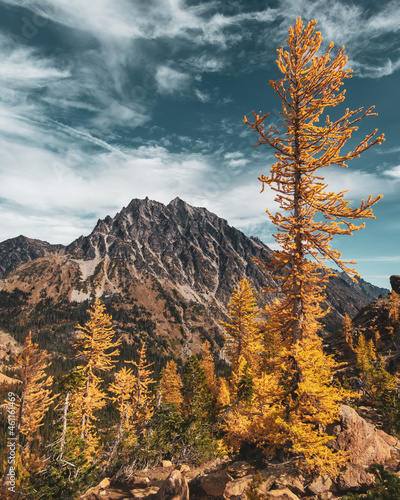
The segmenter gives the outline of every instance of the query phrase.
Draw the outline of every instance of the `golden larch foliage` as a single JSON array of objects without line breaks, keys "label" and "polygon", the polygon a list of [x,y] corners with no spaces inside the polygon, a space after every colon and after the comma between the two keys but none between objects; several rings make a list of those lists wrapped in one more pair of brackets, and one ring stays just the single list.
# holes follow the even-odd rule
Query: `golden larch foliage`
[{"label": "golden larch foliage", "polygon": [[111,316],[105,312],[105,306],[97,299],[88,311],[89,319],[84,326],[78,325],[76,329],[80,331],[80,337],[73,346],[77,349],[76,358],[84,363],[77,367],[84,371],[85,385],[74,392],[71,403],[74,427],[86,443],[86,452],[89,457],[94,453],[98,443],[97,432],[94,424],[97,419],[95,413],[105,406],[107,394],[101,389],[102,378],[98,375],[102,372],[110,370],[116,363],[115,357],[119,355],[118,346],[122,343],[120,338],[114,340],[115,333],[113,329]]},{"label": "golden larch foliage", "polygon": [[339,251],[332,248],[331,241],[335,235],[349,235],[365,226],[351,221],[374,217],[372,207],[382,196],[370,197],[353,209],[345,199],[345,191],[331,192],[320,172],[322,168],[337,166],[347,167],[347,162],[385,139],[383,135],[377,136],[375,129],[347,153],[342,152],[346,142],[358,128],[358,121],[373,114],[373,107],[351,111],[347,108],[342,117],[332,120],[325,111],[342,103],[346,93],[341,88],[344,80],[351,77],[351,69],[346,68],[347,60],[343,46],[334,57],[332,53],[334,43],[330,43],[326,52],[319,55],[322,39],[321,33],[314,30],[317,22],[313,20],[305,26],[300,17],[289,30],[288,49],[279,48],[277,64],[283,76],[279,81],[269,81],[281,100],[283,121],[282,136],[274,124],[265,129],[264,121],[269,116],[253,112],[254,123],[244,120],[259,136],[257,146],[266,145],[274,150],[276,161],[268,175],[261,175],[262,189],[269,187],[276,193],[275,200],[279,208],[275,214],[265,210],[278,231],[274,236],[279,246],[268,266],[279,285],[274,291],[282,297],[265,308],[268,317],[266,338],[273,339],[275,346],[267,352],[266,372],[254,384],[253,406],[248,404],[248,417],[245,425],[243,409],[237,408],[237,429],[243,429],[243,436],[247,438],[257,435],[271,448],[301,454],[306,462],[307,468],[334,475],[347,458],[342,453],[335,453],[325,445],[332,438],[324,432],[325,426],[337,419],[341,402],[349,395],[334,384],[333,377],[337,365],[333,359],[323,353],[322,344],[317,334],[321,326],[320,319],[328,312],[320,306],[325,298],[325,286],[333,271],[326,266],[327,259],[349,275],[357,276],[357,272],[347,266],[356,262],[343,260]]},{"label": "golden larch foliage", "polygon": [[399,319],[399,296],[393,289],[390,295],[390,300],[389,317],[394,325],[397,323]]},{"label": "golden larch foliage", "polygon": [[132,370],[125,367],[122,367],[120,371],[115,376],[115,381],[109,385],[109,391],[114,395],[110,398],[116,405],[120,416],[117,435],[110,453],[109,462],[111,462],[117,450],[124,433],[127,429],[129,425],[129,420],[133,410],[132,405],[132,397],[136,386],[137,380]]},{"label": "golden larch foliage", "polygon": [[136,378],[133,393],[133,424],[138,427],[146,424],[153,414],[154,398],[152,394],[151,385],[155,383],[153,376],[153,370],[148,370],[154,363],[147,363],[146,358],[146,343],[143,341],[141,349],[137,350],[139,358],[138,362],[132,361],[127,361],[136,367]]},{"label": "golden larch foliage", "polygon": [[181,376],[178,372],[178,366],[174,360],[169,360],[166,365],[161,372],[161,402],[163,403],[176,405],[177,408],[180,408],[183,403],[182,389],[183,385]]},{"label": "golden larch foliage", "polygon": [[259,362],[262,349],[262,336],[260,318],[260,314],[257,303],[255,291],[247,278],[243,278],[235,289],[232,295],[228,306],[230,318],[230,322],[220,322],[224,328],[225,342],[225,351],[231,362],[233,374],[238,371],[239,358],[242,356],[254,369]]},{"label": "golden larch foliage", "polygon": [[211,352],[211,344],[207,340],[202,344],[201,351],[201,357],[200,365],[203,370],[206,377],[206,382],[212,396],[217,397],[218,393],[218,381],[215,372],[215,364],[213,356]]},{"label": "golden larch foliage", "polygon": [[348,313],[346,313],[343,320],[343,327],[342,329],[346,345],[348,345],[352,351],[353,349],[354,351],[353,332],[353,326],[352,321]]},{"label": "golden larch foliage", "polygon": [[384,358],[381,356],[377,357],[373,338],[366,342],[364,335],[360,333],[357,346],[355,350],[357,358],[357,367],[360,373],[362,383],[362,387],[366,395],[370,398],[373,403],[376,403],[377,398],[386,391],[389,392],[394,391],[397,387],[397,379],[395,375],[392,375],[386,370]]},{"label": "golden larch foliage", "polygon": [[373,340],[366,341],[365,336],[361,333],[358,340],[357,346],[355,350],[357,359],[357,367],[360,372],[362,377],[365,379],[372,370],[376,359],[376,352]]},{"label": "golden larch foliage", "polygon": [[[29,332],[21,351],[15,358],[18,377],[22,385],[21,397],[16,408],[17,418],[14,439],[16,446],[16,464],[24,467],[15,474],[20,478],[28,472],[36,472],[45,466],[38,455],[38,447],[33,447],[34,442],[39,439],[38,430],[43,424],[44,415],[55,398],[51,396],[51,389],[53,377],[47,375],[46,370],[50,365],[49,359],[50,355],[43,350],[39,349],[39,345],[33,342],[31,331]],[[7,464],[2,483],[2,488],[6,488],[6,479],[10,471],[11,462]],[[23,447],[19,447],[20,435],[26,437]]]},{"label": "golden larch foliage", "polygon": [[[282,210],[274,215],[267,209],[268,216],[278,230],[275,238],[281,250],[274,253],[272,267],[282,273],[278,277],[284,297],[281,307],[285,309],[286,319],[282,326],[295,342],[307,335],[315,333],[318,327],[315,320],[324,315],[319,305],[324,298],[323,290],[330,273],[324,262],[327,258],[348,274],[358,275],[356,271],[347,267],[354,261],[344,261],[339,251],[332,249],[331,240],[335,234],[349,235],[365,226],[353,224],[350,220],[374,217],[371,208],[382,196],[370,197],[354,210],[344,198],[346,191],[331,192],[318,170],[334,165],[346,167],[349,160],[355,158],[375,144],[380,144],[384,139],[383,135],[376,137],[376,130],[369,134],[349,152],[344,154],[342,150],[346,142],[358,128],[358,122],[365,117],[374,115],[373,106],[364,111],[362,107],[354,111],[347,109],[343,116],[333,121],[326,115],[324,124],[318,125],[326,107],[334,107],[343,102],[346,92],[340,89],[344,79],[351,77],[352,69],[346,69],[347,60],[343,46],[331,60],[331,53],[334,45],[332,41],[325,54],[317,56],[322,40],[321,32],[315,31],[316,21],[311,21],[305,26],[299,17],[294,26],[290,28],[288,41],[289,51],[279,48],[277,64],[283,76],[279,82],[269,82],[282,101],[284,136],[280,137],[276,126],[271,125],[266,131],[263,122],[269,116],[253,113],[255,122],[251,123],[244,119],[259,136],[258,145],[268,145],[274,150],[277,162],[272,166],[270,176],[261,175],[260,179],[264,187],[269,185],[276,193],[275,200]],[[317,262],[306,260],[311,257]]]}]

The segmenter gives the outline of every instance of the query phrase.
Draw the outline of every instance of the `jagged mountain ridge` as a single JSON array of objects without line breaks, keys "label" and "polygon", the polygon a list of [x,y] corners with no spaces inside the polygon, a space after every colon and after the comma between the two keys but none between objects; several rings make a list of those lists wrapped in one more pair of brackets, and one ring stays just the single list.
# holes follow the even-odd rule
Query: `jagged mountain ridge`
[{"label": "jagged mountain ridge", "polygon": [[[0,243],[0,267],[3,271],[3,277],[0,281],[0,291],[10,294],[17,289],[26,294],[18,313],[27,315],[49,303],[78,304],[95,296],[111,301],[128,316],[134,305],[136,316],[119,324],[121,332],[129,330],[128,341],[135,341],[146,333],[151,336],[164,339],[171,344],[172,338],[182,346],[178,348],[187,355],[198,350],[201,340],[208,336],[214,342],[221,343],[219,320],[223,318],[233,289],[244,276],[248,277],[258,292],[274,282],[254,259],[268,263],[273,252],[257,238],[250,238],[204,208],[193,207],[178,198],[166,205],[147,199],[141,200],[134,199],[114,217],[109,216],[98,222],[90,235],[80,237],[67,246],[54,245],[21,237]],[[363,281],[357,286],[340,277],[331,278],[327,291],[328,302],[332,310],[326,322],[333,328],[338,326],[342,314],[348,312],[352,317],[364,305],[385,291]],[[259,293],[260,304],[273,300],[274,296]],[[152,321],[152,328],[143,329],[145,318],[148,326]],[[18,259],[11,257],[6,253],[16,253]]]},{"label": "jagged mountain ridge", "polygon": [[226,305],[227,295],[245,274],[254,280],[254,286],[260,291],[266,280],[264,273],[250,258],[256,258],[266,262],[270,260],[272,251],[255,238],[247,238],[243,233],[228,225],[227,221],[218,217],[204,208],[194,208],[177,198],[167,206],[147,199],[133,201],[113,218],[109,217],[99,221],[90,236],[79,238],[66,248],[66,252],[84,260],[118,259],[124,262],[130,262],[138,275],[152,276],[158,280],[174,283],[181,293],[191,299],[202,301],[213,298]]},{"label": "jagged mountain ridge", "polygon": [[50,254],[55,254],[63,251],[65,247],[62,245],[53,245],[47,242],[35,239],[28,238],[22,235],[18,236],[18,237],[6,240],[0,243],[0,278],[3,277],[13,270],[22,265]]}]

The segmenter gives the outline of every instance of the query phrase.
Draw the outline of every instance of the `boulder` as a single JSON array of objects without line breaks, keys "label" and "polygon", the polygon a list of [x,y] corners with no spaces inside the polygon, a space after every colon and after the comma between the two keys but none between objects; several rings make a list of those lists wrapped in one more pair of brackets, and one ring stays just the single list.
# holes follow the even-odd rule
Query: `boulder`
[{"label": "boulder", "polygon": [[128,498],[141,499],[146,499],[149,497],[150,491],[151,490],[136,489],[134,489],[130,491],[131,497]]},{"label": "boulder", "polygon": [[161,486],[155,498],[158,500],[189,500],[189,490],[186,478],[182,476],[180,471],[174,469],[169,475]]},{"label": "boulder", "polygon": [[187,464],[183,464],[181,465],[176,469],[178,470],[182,473],[190,472],[190,466],[186,465]]},{"label": "boulder", "polygon": [[357,464],[367,466],[374,462],[382,463],[391,458],[392,447],[383,439],[381,435],[372,424],[367,423],[363,418],[359,416],[355,410],[346,405],[342,405],[340,416],[340,425],[335,427],[334,433],[337,437],[335,447],[340,450],[347,451],[351,454],[350,460],[353,464]]},{"label": "boulder", "polygon": [[111,483],[109,478],[105,478],[98,484],[99,489],[105,489],[109,487]]},{"label": "boulder", "polygon": [[312,494],[320,496],[324,493],[328,492],[332,488],[333,484],[332,480],[327,476],[320,476],[318,477],[312,481],[312,483],[308,485],[308,489]]},{"label": "boulder", "polygon": [[221,497],[224,493],[226,485],[233,479],[226,470],[218,470],[207,475],[199,477],[199,483],[201,487],[208,496]]},{"label": "boulder", "polygon": [[253,480],[253,476],[249,475],[244,477],[238,478],[227,483],[225,489],[223,493],[223,498],[226,500],[247,500],[247,496],[245,492],[248,490]]},{"label": "boulder", "polygon": [[390,283],[393,291],[394,291],[398,294],[400,294],[400,275],[394,275],[390,276]]},{"label": "boulder", "polygon": [[291,491],[286,488],[284,489],[271,490],[265,493],[263,498],[269,500],[300,500],[298,496],[296,495]]},{"label": "boulder", "polygon": [[304,495],[305,493],[305,487],[304,485],[305,481],[303,476],[297,471],[290,471],[283,474],[276,478],[274,486],[277,490],[288,489],[297,494]]},{"label": "boulder", "polygon": [[255,473],[256,469],[247,462],[243,461],[236,461],[227,467],[228,472],[234,479],[247,476]]},{"label": "boulder", "polygon": [[341,492],[356,491],[366,491],[374,485],[375,481],[375,477],[373,474],[366,472],[363,466],[359,465],[360,464],[349,463],[343,471],[339,475],[337,480],[337,484]]},{"label": "boulder", "polygon": [[163,468],[167,468],[172,467],[172,462],[168,460],[162,460],[162,462],[161,463]]},{"label": "boulder", "polygon": [[150,483],[150,479],[148,477],[138,476],[134,476],[132,480],[130,480],[130,484],[136,488],[146,488],[148,487]]},{"label": "boulder", "polygon": [[91,487],[86,493],[80,497],[79,496],[79,500],[99,500],[99,496],[95,493],[98,493],[98,491],[97,487]]}]

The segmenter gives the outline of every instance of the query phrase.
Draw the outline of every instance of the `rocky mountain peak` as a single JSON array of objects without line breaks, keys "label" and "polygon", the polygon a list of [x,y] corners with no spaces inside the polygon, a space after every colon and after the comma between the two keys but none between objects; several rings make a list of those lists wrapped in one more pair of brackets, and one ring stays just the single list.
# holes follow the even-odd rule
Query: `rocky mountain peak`
[{"label": "rocky mountain peak", "polygon": [[53,245],[45,241],[29,238],[20,234],[18,237],[8,239],[0,243],[0,278],[6,276],[11,271],[21,265],[47,255],[58,253],[62,253],[64,250],[64,245]]},{"label": "rocky mountain peak", "polygon": [[[263,287],[271,287],[275,282],[258,262],[269,262],[273,252],[257,238],[250,238],[205,208],[194,207],[177,197],[167,205],[146,198],[133,200],[117,214],[100,219],[89,236],[81,236],[66,247],[20,237],[0,243],[0,272],[7,273],[7,280],[0,280],[0,290],[11,293],[18,288],[28,295],[33,308],[44,296],[71,304],[78,304],[95,296],[117,301],[123,309],[135,303],[140,314],[147,314],[146,323],[151,318],[158,331],[169,337],[172,330],[177,338],[187,337],[183,348],[189,354],[199,342],[198,332],[213,331],[214,338],[221,329],[219,321],[225,316],[232,291],[246,275],[258,293],[260,306],[275,299],[275,295],[262,293]],[[346,312],[353,318],[360,308],[387,291],[380,289],[362,281],[357,286],[341,276],[331,279],[327,288],[327,303],[332,309],[325,322],[328,329],[334,331],[341,326],[343,316]]]}]

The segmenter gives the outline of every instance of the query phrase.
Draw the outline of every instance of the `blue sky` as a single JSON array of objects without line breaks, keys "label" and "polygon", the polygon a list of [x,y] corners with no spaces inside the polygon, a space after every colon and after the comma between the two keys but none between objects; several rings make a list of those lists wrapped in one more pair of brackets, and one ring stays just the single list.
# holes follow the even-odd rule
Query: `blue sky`
[{"label": "blue sky", "polygon": [[330,167],[325,174],[332,190],[349,189],[348,197],[355,204],[368,195],[385,195],[374,211],[378,219],[367,221],[366,229],[334,242],[346,258],[359,260],[357,268],[364,278],[387,288],[389,274],[400,274],[400,121],[399,117],[400,59],[400,2],[388,1],[284,0],[280,1],[230,0],[90,0],[0,0],[0,241],[23,234],[27,236],[65,244],[91,231],[98,218],[114,215],[133,198],[149,198],[165,203],[178,196],[194,206],[205,206],[249,235],[256,235],[274,249],[273,230],[265,215],[265,208],[275,209],[272,192],[260,193],[259,175],[268,171],[274,159],[270,150],[252,147],[255,137],[241,120],[253,110],[271,113],[271,120],[279,124],[280,102],[267,81],[280,78],[275,62],[277,48],[285,43],[288,29],[300,14],[305,21],[316,19],[326,47],[332,39],[336,49],[344,45],[355,77],[344,82],[347,90],[345,106],[354,109],[375,105],[380,116],[364,120],[356,138],[376,128],[385,133],[387,141],[349,164],[349,169]]}]

